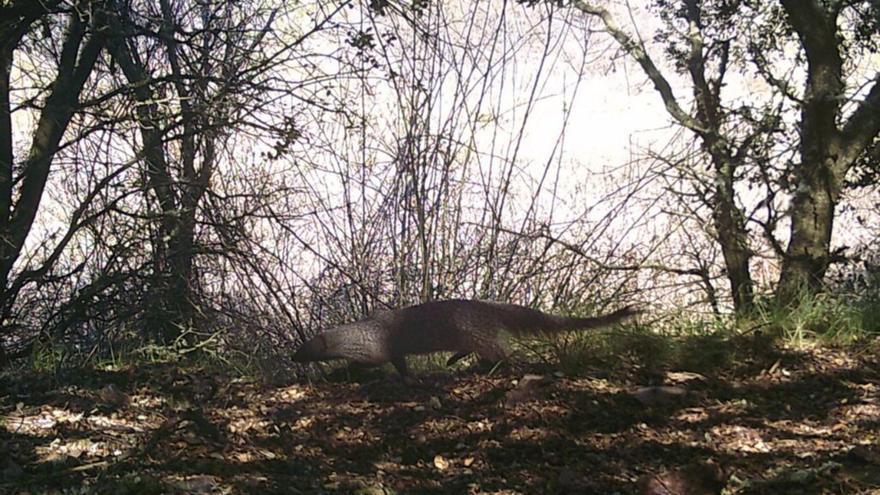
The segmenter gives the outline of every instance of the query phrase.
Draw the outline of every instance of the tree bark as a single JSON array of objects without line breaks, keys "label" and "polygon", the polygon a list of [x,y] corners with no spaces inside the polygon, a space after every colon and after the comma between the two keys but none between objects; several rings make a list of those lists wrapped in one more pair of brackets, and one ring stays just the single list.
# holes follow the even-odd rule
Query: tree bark
[{"label": "tree bark", "polygon": [[749,238],[744,219],[736,202],[734,187],[735,171],[742,161],[742,155],[747,149],[747,144],[742,144],[738,150],[724,135],[722,129],[725,117],[720,98],[727,61],[727,46],[719,62],[721,67],[715,79],[707,77],[701,8],[700,2],[689,0],[685,2],[685,19],[689,24],[690,30],[687,37],[689,46],[686,63],[692,86],[696,108],[694,115],[684,110],[678,102],[668,81],[650,57],[642,44],[619,27],[607,9],[582,0],[575,0],[573,5],[580,10],[601,19],[605,27],[625,52],[636,60],[661,97],[670,116],[678,123],[698,136],[702,148],[712,162],[714,173],[711,198],[706,202],[711,209],[715,233],[714,241],[721,247],[735,311],[739,313],[748,311],[754,306],[753,283],[750,270],[751,251],[749,247]]},{"label": "tree bark", "polygon": [[875,76],[872,88],[843,127],[839,127],[844,91],[843,64],[838,24],[839,5],[827,7],[816,0],[781,0],[782,5],[801,42],[807,58],[807,80],[803,98],[800,126],[800,160],[795,171],[796,187],[789,210],[791,221],[790,239],[783,259],[776,299],[783,305],[795,304],[801,295],[817,293],[822,287],[824,277],[831,261],[830,250],[836,207],[847,172],[880,133],[880,72]]},{"label": "tree bark", "polygon": [[[207,116],[195,110],[195,100],[201,96],[193,93],[187,83],[190,74],[185,74],[178,55],[179,47],[174,38],[175,22],[170,3],[160,0],[163,22],[158,35],[171,67],[170,81],[181,107],[180,122],[172,120],[172,125],[182,124],[178,161],[180,165],[180,177],[174,177],[167,157],[172,156],[164,140],[167,127],[159,113],[152,76],[145,65],[126,41],[129,34],[119,28],[115,42],[111,43],[111,52],[119,64],[138,102],[136,115],[140,128],[146,171],[151,188],[160,205],[159,235],[153,239],[154,291],[157,302],[149,325],[156,331],[156,337],[165,344],[171,344],[181,336],[182,330],[193,326],[196,309],[194,282],[194,264],[197,209],[208,188],[215,164],[215,132],[209,128]],[[125,22],[125,12],[119,12],[122,26]],[[197,156],[200,160],[200,167],[196,167]]]},{"label": "tree bark", "polygon": [[724,135],[723,126],[726,120],[725,110],[721,102],[720,93],[727,67],[730,42],[723,43],[718,62],[718,72],[715,78],[707,77],[705,48],[703,34],[704,26],[701,2],[697,0],[685,0],[685,18],[689,24],[688,43],[689,49],[685,64],[691,79],[696,107],[695,119],[703,130],[695,131],[701,140],[702,147],[712,160],[714,171],[714,194],[710,201],[712,209],[716,240],[721,247],[735,311],[740,314],[753,308],[753,283],[750,270],[751,253],[745,219],[737,205],[734,186],[736,169],[742,164],[742,156],[748,148],[747,141],[741,144],[738,153],[734,151],[735,146]]},{"label": "tree bark", "polygon": [[713,215],[716,233],[716,239],[721,248],[730,285],[734,308],[737,313],[743,313],[752,309],[754,304],[753,283],[750,270],[751,251],[748,246],[748,240],[743,217],[735,203],[732,176],[727,180],[719,180],[715,192]]},{"label": "tree bark", "polygon": [[[0,164],[4,169],[0,177],[3,217],[0,221],[0,296],[0,308],[4,313],[11,305],[16,295],[9,291],[9,278],[13,267],[20,254],[37,214],[53,159],[58,150],[60,142],[77,107],[80,94],[104,45],[104,38],[99,29],[103,20],[95,18],[103,14],[96,4],[92,10],[92,19],[86,20],[74,14],[65,35],[57,74],[40,115],[27,159],[23,162],[18,199],[12,205],[11,154],[5,148],[12,143],[10,123],[8,137],[2,119],[9,117],[8,83],[3,83],[7,93],[3,96],[4,109],[0,118],[0,129],[4,131],[2,156]],[[7,82],[14,46],[4,46],[2,56],[5,76]]]},{"label": "tree bark", "polygon": [[831,241],[835,207],[838,201],[840,188],[839,181],[829,166],[805,161],[800,164],[802,170],[798,182],[798,188],[793,197],[790,208],[791,220],[791,236],[783,261],[777,292],[778,300],[785,305],[794,302],[803,294],[814,294],[821,290],[824,276],[829,266]]},{"label": "tree bark", "polygon": [[179,336],[180,322],[173,315],[176,311],[177,299],[186,298],[185,294],[175,295],[175,279],[169,275],[172,268],[170,244],[179,226],[178,209],[180,199],[173,185],[173,180],[166,155],[164,141],[164,128],[147,69],[128,44],[128,33],[123,29],[125,16],[120,13],[120,18],[115,28],[115,35],[109,45],[111,54],[131,87],[137,104],[135,114],[140,130],[145,172],[150,189],[156,197],[160,211],[156,232],[151,239],[153,272],[151,285],[155,301],[154,306],[148,309],[147,326],[153,332],[155,340],[169,345]]}]

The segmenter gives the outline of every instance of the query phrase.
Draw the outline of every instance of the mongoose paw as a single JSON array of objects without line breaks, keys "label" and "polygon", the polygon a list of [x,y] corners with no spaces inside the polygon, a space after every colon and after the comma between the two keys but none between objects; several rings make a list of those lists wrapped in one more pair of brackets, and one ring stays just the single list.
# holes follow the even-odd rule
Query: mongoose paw
[{"label": "mongoose paw", "polygon": [[421,385],[421,383],[417,378],[410,375],[405,375],[400,377],[403,384],[409,387],[413,387]]}]

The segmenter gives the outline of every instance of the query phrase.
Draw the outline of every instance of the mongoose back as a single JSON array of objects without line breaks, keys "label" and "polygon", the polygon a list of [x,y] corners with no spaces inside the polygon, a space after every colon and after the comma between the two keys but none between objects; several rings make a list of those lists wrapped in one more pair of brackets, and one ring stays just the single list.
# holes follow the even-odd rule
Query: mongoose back
[{"label": "mongoose back", "polygon": [[391,362],[402,377],[407,375],[405,355],[450,351],[455,353],[449,363],[474,352],[483,359],[501,361],[508,353],[503,337],[505,333],[518,336],[602,327],[614,324],[638,312],[629,306],[606,315],[588,318],[567,317],[551,315],[523,306],[484,301],[460,299],[430,302],[389,311],[382,311],[366,319],[328,329],[304,343],[293,356],[294,361],[307,362],[342,359],[365,365],[378,365]]}]

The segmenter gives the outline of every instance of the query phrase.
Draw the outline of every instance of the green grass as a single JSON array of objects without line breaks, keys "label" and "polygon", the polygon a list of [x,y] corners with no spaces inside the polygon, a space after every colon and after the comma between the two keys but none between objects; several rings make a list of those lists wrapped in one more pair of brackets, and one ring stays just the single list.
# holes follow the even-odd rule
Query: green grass
[{"label": "green grass", "polygon": [[843,293],[826,293],[802,298],[797,304],[785,309],[763,301],[751,315],[738,317],[689,316],[684,313],[671,315],[649,324],[630,322],[611,329],[589,332],[575,332],[553,337],[518,341],[515,346],[531,361],[554,363],[565,373],[575,375],[600,373],[604,370],[641,370],[649,372],[665,369],[685,370],[706,373],[771,358],[778,347],[801,348],[818,345],[833,346],[851,346],[880,337],[880,305],[877,301]]},{"label": "green grass", "polygon": [[[736,318],[680,313],[665,316],[649,323],[637,320],[612,328],[595,331],[573,332],[555,336],[511,340],[512,362],[543,363],[570,375],[598,375],[625,370],[649,372],[672,369],[711,372],[749,360],[771,347],[781,346],[791,348],[820,345],[841,346],[856,345],[880,337],[880,300],[846,293],[831,292],[800,299],[799,303],[783,309],[768,301],[760,301],[751,315]],[[234,329],[227,332],[215,331],[195,347],[180,341],[177,345],[165,346],[139,343],[135,337],[118,338],[113,345],[104,345],[100,352],[90,354],[73,352],[73,347],[63,342],[45,341],[36,344],[26,365],[37,372],[56,372],[65,367],[85,366],[113,370],[145,364],[161,364],[183,362],[226,371],[238,376],[276,379],[295,376],[301,369],[289,361],[292,350],[255,337],[247,349],[228,344],[225,335],[235,335]],[[424,356],[410,356],[407,364],[415,375],[469,368],[477,361],[471,356],[448,368],[445,364],[451,353],[438,353]],[[377,371],[348,370],[344,361],[307,367],[305,376],[318,379],[330,375],[354,376],[363,373],[373,376]],[[395,374],[390,364],[380,368],[379,373]]]},{"label": "green grass", "polygon": [[36,341],[27,360],[17,364],[40,373],[57,373],[65,369],[76,369],[87,368],[105,371],[116,371],[144,366],[170,364],[178,364],[182,367],[204,368],[227,372],[234,376],[245,377],[275,376],[285,369],[277,358],[277,352],[271,356],[264,350],[269,348],[268,344],[258,342],[250,348],[252,352],[244,352],[227,345],[219,332],[195,346],[184,343],[182,339],[172,345],[146,344],[133,337],[118,338],[111,344],[106,344],[94,352],[72,352],[73,346],[65,342],[47,341]]},{"label": "green grass", "polygon": [[849,345],[880,335],[880,302],[871,298],[860,297],[856,294],[828,292],[816,295],[802,296],[796,303],[784,308],[769,303],[758,305],[754,319],[765,326],[766,331],[786,344],[793,347],[818,344],[827,345]]},{"label": "green grass", "polygon": [[39,372],[55,372],[63,366],[67,353],[66,346],[50,341],[38,339],[32,348],[29,363],[31,370]]}]

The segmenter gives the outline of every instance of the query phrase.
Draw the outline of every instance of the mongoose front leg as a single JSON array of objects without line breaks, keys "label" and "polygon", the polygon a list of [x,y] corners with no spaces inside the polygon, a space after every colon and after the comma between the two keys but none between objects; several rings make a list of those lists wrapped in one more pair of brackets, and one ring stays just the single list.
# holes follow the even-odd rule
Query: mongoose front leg
[{"label": "mongoose front leg", "polygon": [[399,356],[391,357],[391,362],[401,377],[405,382],[409,375],[408,374],[406,359],[404,355]]}]

